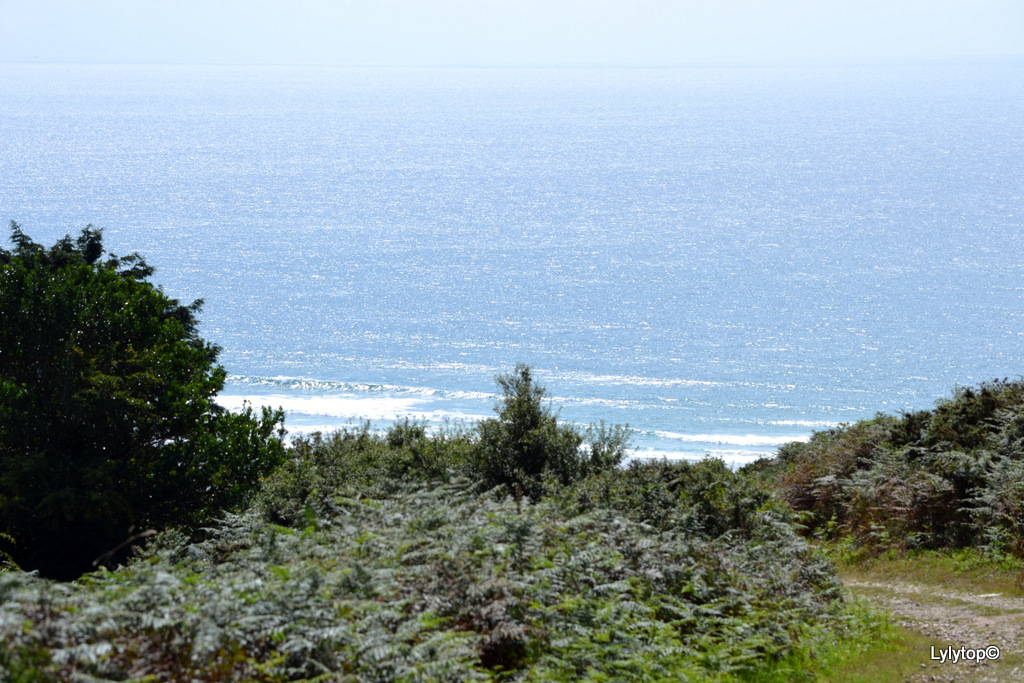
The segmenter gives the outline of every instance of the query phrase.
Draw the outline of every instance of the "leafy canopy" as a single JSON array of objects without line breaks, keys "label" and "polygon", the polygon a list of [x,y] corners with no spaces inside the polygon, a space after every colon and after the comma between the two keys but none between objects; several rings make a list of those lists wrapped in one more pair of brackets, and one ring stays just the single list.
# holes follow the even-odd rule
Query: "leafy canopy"
[{"label": "leafy canopy", "polygon": [[213,402],[227,374],[216,362],[219,348],[199,338],[197,317],[202,301],[183,306],[148,281],[154,271],[137,253],[121,258],[104,252],[101,230],[86,227],[76,239],[66,236],[48,248],[36,244],[12,221],[13,250],[0,250],[0,533],[8,533],[17,543],[14,557],[23,568],[66,579],[89,569],[89,562],[124,539],[132,526],[196,526],[216,511],[243,502],[258,479],[282,459],[280,412],[229,414]]},{"label": "leafy canopy", "polygon": [[520,362],[513,371],[495,377],[503,396],[495,407],[496,417],[480,421],[477,428],[479,439],[475,473],[487,486],[508,485],[536,499],[543,493],[543,477],[552,477],[560,484],[567,484],[615,467],[624,459],[628,445],[628,426],[605,427],[604,423],[583,430],[572,424],[559,424],[557,412],[545,403],[545,388],[535,383],[531,368]]}]

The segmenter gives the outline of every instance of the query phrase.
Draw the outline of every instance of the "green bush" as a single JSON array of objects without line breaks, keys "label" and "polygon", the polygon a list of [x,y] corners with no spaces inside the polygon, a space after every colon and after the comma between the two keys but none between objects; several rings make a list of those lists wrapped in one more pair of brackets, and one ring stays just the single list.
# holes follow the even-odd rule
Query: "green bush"
[{"label": "green bush", "polygon": [[635,521],[658,529],[682,532],[695,537],[715,539],[727,534],[737,538],[750,539],[767,517],[788,522],[789,512],[773,493],[754,477],[731,469],[720,459],[707,458],[696,462],[659,460],[633,460],[625,467],[601,472],[570,486],[559,488],[551,487],[551,498],[561,501],[577,514],[585,514],[597,509],[611,509]]},{"label": "green bush", "polygon": [[545,403],[545,389],[534,382],[531,367],[519,363],[514,371],[495,377],[503,395],[495,409],[498,417],[481,420],[477,428],[479,441],[471,471],[488,487],[507,485],[511,491],[537,499],[543,494],[543,477],[549,476],[564,485],[615,467],[624,459],[628,444],[628,428],[618,426],[608,427],[603,423],[583,431],[571,424],[559,424],[557,412]]},{"label": "green bush", "polygon": [[779,473],[779,487],[781,495],[794,510],[813,513],[809,520],[812,527],[844,516],[844,485],[856,472],[870,467],[879,449],[890,440],[895,418],[877,414],[874,418],[828,430],[816,432],[807,443],[793,442],[780,448],[777,459],[784,467]]},{"label": "green bush", "polygon": [[390,492],[414,482],[446,482],[454,474],[465,473],[475,441],[472,434],[458,427],[446,425],[431,434],[426,424],[402,419],[383,433],[373,431],[369,423],[342,429],[326,435],[319,432],[293,439],[284,462],[265,481],[258,499],[258,507],[270,522],[300,528],[318,525],[333,514],[336,491],[343,486],[355,486],[366,492]]},{"label": "green bush", "polygon": [[940,447],[944,450],[970,451],[987,446],[991,437],[999,430],[999,414],[1006,409],[1024,405],[1024,382],[1003,379],[984,383],[977,387],[956,387],[952,398],[940,400],[933,411],[925,432],[920,440],[920,445],[927,447]]},{"label": "green bush", "polygon": [[847,535],[866,550],[987,546],[1000,552],[1024,553],[1024,507],[1020,502],[1024,479],[1024,381],[995,380],[973,388],[958,387],[951,398],[940,400],[933,410],[906,413],[898,417],[884,415],[815,434],[808,444],[790,444],[781,448],[774,462],[757,465],[793,509],[804,512],[808,527],[821,536]]},{"label": "green bush", "polygon": [[0,530],[17,540],[11,555],[24,568],[67,579],[91,568],[90,561],[124,541],[133,527],[201,524],[217,511],[244,503],[260,478],[278,464],[282,455],[280,412],[229,414],[214,404],[214,396],[223,386],[225,371],[215,363],[219,349],[198,337],[196,315],[202,302],[182,305],[147,280],[154,271],[136,254],[123,258],[104,254],[101,231],[87,227],[75,241],[67,236],[48,249],[35,243],[12,222],[13,250],[0,250]]}]

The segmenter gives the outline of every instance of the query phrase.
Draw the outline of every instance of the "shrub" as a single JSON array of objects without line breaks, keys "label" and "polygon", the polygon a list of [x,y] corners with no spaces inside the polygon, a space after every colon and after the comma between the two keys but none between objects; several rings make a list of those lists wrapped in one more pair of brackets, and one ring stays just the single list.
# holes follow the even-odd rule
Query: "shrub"
[{"label": "shrub", "polygon": [[844,483],[858,470],[870,467],[877,451],[889,440],[895,419],[877,414],[873,419],[815,433],[808,443],[793,442],[780,448],[778,458],[784,467],[780,474],[779,485],[781,495],[794,510],[812,512],[811,527],[833,520],[842,522],[845,514],[842,493]]},{"label": "shrub", "polygon": [[1003,379],[982,383],[978,388],[962,387],[955,388],[952,398],[939,401],[920,444],[927,447],[942,446],[944,450],[958,450],[969,451],[985,446],[998,429],[998,414],[1003,410],[1024,405],[1024,382]]},{"label": "shrub", "polygon": [[431,433],[426,424],[405,419],[397,422],[383,433],[373,431],[369,423],[341,429],[326,435],[318,432],[293,439],[283,464],[267,478],[258,497],[258,507],[270,522],[296,527],[316,526],[333,514],[336,491],[343,486],[357,487],[366,492],[392,492],[412,482],[446,482],[455,474],[464,472],[475,442],[471,434],[457,426],[445,425]]},{"label": "shrub", "polygon": [[482,420],[477,426],[479,441],[473,464],[473,472],[488,487],[503,485],[536,499],[543,493],[543,477],[550,476],[563,485],[583,479],[592,474],[618,466],[624,458],[628,444],[628,431],[626,427],[592,426],[584,432],[574,425],[558,423],[558,415],[544,400],[546,390],[534,382],[531,367],[519,363],[514,371],[495,377],[503,395],[495,409],[498,417]]},{"label": "shrub", "polygon": [[815,434],[809,443],[784,445],[774,462],[757,464],[763,480],[773,482],[793,509],[807,513],[808,526],[823,535],[848,534],[864,548],[956,548],[989,545],[1000,551],[1024,552],[1024,507],[1019,503],[1024,479],[1024,381],[995,380],[973,388],[956,387],[951,398],[938,401],[934,410],[905,413],[898,417],[884,415]]}]

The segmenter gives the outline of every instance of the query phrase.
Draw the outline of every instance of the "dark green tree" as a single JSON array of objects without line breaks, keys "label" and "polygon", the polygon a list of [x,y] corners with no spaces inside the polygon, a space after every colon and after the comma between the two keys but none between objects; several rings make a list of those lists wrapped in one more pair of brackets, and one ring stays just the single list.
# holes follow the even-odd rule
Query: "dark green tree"
[{"label": "dark green tree", "polygon": [[193,529],[218,511],[244,502],[260,479],[283,459],[283,417],[279,411],[229,413],[213,403],[227,373],[216,364],[219,348],[204,341],[196,332],[201,301],[184,306],[148,281],[154,270],[137,254],[122,258],[104,252],[101,231],[88,225],[75,240],[67,236],[48,249],[34,242],[12,221],[13,250],[0,250],[0,532],[15,538],[14,558],[22,568],[56,578],[71,578],[91,568],[91,561],[126,538],[131,528],[176,526]]},{"label": "dark green tree", "polygon": [[478,425],[479,442],[474,465],[477,474],[488,487],[504,484],[535,499],[543,493],[544,475],[553,476],[560,484],[569,484],[595,473],[615,467],[624,459],[628,444],[628,428],[619,426],[607,427],[603,424],[583,430],[572,424],[558,424],[558,414],[545,400],[546,389],[534,382],[532,371],[528,365],[519,363],[513,372],[496,376],[502,395],[495,409],[498,417],[482,420]]}]

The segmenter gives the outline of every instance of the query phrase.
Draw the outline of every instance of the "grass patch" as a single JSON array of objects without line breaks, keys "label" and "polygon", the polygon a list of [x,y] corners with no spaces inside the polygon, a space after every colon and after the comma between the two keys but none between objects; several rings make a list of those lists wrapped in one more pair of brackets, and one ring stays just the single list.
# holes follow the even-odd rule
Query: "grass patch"
[{"label": "grass patch", "polygon": [[825,673],[818,679],[821,683],[901,683],[916,673],[935,664],[930,658],[931,646],[938,648],[953,644],[932,638],[897,625],[888,624],[879,639],[837,663],[832,670]]},{"label": "grass patch", "polygon": [[[865,600],[854,597],[846,605],[847,629],[840,638],[815,638],[813,647],[797,652],[773,666],[763,669],[752,679],[760,683],[791,683],[797,681],[817,682],[822,681],[846,681],[845,673],[861,671],[866,658],[880,662],[901,644],[904,630],[894,625],[887,614],[876,609]],[[868,677],[860,680],[870,681],[883,679]],[[897,677],[893,681],[903,680]]]},{"label": "grass patch", "polygon": [[863,557],[837,546],[826,548],[844,578],[870,582],[898,582],[940,585],[953,592],[978,593],[999,593],[1008,597],[1024,597],[1024,560],[1006,555],[995,556],[975,548],[952,550],[919,550],[903,552],[889,551],[873,557]]}]

